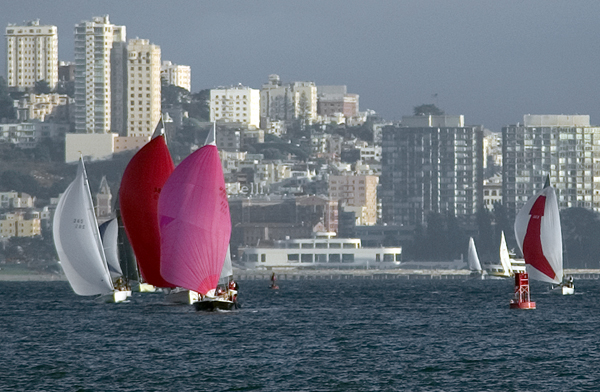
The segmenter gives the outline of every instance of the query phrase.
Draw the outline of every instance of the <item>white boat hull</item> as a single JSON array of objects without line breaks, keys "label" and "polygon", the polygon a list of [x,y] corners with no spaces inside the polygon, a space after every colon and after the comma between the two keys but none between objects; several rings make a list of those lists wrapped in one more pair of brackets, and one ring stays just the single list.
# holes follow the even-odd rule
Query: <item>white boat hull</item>
[{"label": "white boat hull", "polygon": [[146,293],[153,293],[157,291],[156,287],[152,285],[145,283],[140,283],[139,286],[139,292]]},{"label": "white boat hull", "polygon": [[197,292],[189,290],[184,290],[182,289],[178,290],[176,289],[166,294],[166,300],[168,303],[179,304],[191,305],[199,300],[199,296]]},{"label": "white boat hull", "polygon": [[574,293],[574,287],[561,286],[562,295],[573,295]]},{"label": "white boat hull", "polygon": [[102,295],[97,298],[98,302],[111,303],[118,303],[126,301],[128,297],[130,297],[132,294],[130,290],[116,290],[111,293]]}]

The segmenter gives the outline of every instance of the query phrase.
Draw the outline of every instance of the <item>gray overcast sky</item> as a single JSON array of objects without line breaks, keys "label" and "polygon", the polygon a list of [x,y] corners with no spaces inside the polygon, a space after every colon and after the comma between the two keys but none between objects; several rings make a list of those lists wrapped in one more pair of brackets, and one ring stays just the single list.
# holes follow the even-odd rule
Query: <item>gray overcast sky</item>
[{"label": "gray overcast sky", "polygon": [[[298,81],[314,81],[317,85],[346,84],[350,93],[360,94],[360,110],[373,109],[387,119],[394,120],[411,113],[413,107],[422,103],[435,103],[449,114],[464,114],[467,123],[484,125],[494,131],[500,131],[502,126],[522,121],[523,114],[590,114],[592,124],[600,124],[599,101],[599,41],[600,0],[571,1],[543,0],[420,0],[408,1],[392,0],[370,1],[336,0],[293,1],[277,0],[182,1],[134,0],[57,0],[0,0],[0,22],[3,26],[39,18],[41,24],[57,25],[59,32],[59,60],[73,61],[73,31],[75,23],[108,13],[112,23],[126,26],[128,38],[144,38],[161,47],[163,60],[192,67],[192,92],[216,86],[240,83],[258,89],[272,73],[279,74],[283,82]],[[5,76],[6,44],[3,40],[1,73]]]}]

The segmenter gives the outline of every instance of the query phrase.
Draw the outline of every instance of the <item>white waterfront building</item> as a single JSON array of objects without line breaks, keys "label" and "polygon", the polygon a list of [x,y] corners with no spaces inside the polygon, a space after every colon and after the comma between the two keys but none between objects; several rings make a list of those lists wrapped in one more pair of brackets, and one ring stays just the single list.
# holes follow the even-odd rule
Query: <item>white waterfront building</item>
[{"label": "white waterfront building", "polygon": [[8,87],[16,88],[22,91],[29,88],[33,88],[38,81],[46,81],[52,90],[56,87],[58,80],[58,32],[56,26],[46,25],[40,25],[38,20],[34,20],[23,25],[9,24],[5,30],[6,46],[7,83]]},{"label": "white waterfront building", "polygon": [[402,261],[402,247],[394,247],[362,248],[360,239],[336,238],[334,233],[318,233],[315,238],[307,239],[290,239],[275,241],[273,246],[242,247],[238,248],[239,260],[247,269],[296,268],[371,268],[376,269],[397,268]]}]

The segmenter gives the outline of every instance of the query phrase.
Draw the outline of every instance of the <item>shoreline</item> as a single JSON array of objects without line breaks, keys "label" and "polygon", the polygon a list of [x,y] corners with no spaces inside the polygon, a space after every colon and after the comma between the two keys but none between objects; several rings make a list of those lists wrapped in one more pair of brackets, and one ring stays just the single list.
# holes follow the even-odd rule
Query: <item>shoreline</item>
[{"label": "shoreline", "polygon": [[[340,269],[325,269],[303,270],[283,269],[261,270],[241,270],[233,268],[236,280],[269,280],[273,272],[279,280],[334,279],[369,278],[378,279],[469,279],[470,270],[414,269]],[[32,282],[67,281],[65,275],[39,273],[35,272],[15,274],[3,274],[0,269],[0,282]],[[576,280],[600,280],[600,269],[565,269],[564,274],[573,276]]]}]

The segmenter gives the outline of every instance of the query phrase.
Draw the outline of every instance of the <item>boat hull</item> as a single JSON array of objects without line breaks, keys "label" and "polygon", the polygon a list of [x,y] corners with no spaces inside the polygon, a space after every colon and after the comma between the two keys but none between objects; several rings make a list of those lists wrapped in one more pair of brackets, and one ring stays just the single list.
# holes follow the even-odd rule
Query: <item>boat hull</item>
[{"label": "boat hull", "polygon": [[115,290],[114,292],[102,295],[98,297],[97,296],[97,301],[107,303],[118,303],[123,302],[127,300],[127,298],[131,296],[131,291],[129,290]]},{"label": "boat hull", "polygon": [[146,293],[153,293],[157,291],[155,286],[145,283],[140,283],[139,286],[139,292]]},{"label": "boat hull", "polygon": [[574,293],[574,287],[570,287],[562,286],[562,295],[573,295]]},{"label": "boat hull", "polygon": [[171,292],[167,293],[165,298],[168,303],[177,304],[182,304],[189,305],[193,304],[199,300],[199,296],[197,292],[189,290],[172,290]]},{"label": "boat hull", "polygon": [[206,299],[194,303],[194,306],[197,311],[208,311],[227,310],[231,310],[235,307],[238,308],[235,302],[228,300],[206,300]]}]

